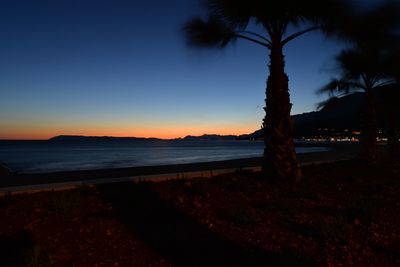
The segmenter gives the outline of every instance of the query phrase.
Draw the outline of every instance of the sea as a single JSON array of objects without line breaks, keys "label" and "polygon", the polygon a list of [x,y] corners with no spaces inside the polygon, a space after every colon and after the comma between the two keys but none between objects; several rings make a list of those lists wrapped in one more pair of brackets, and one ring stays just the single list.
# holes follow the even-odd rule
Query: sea
[{"label": "sea", "polygon": [[[53,142],[49,141],[0,141],[0,164],[4,165],[13,171],[25,173],[36,173],[62,171],[83,170],[142,166],[150,166],[218,161],[234,159],[258,157],[262,156],[265,144],[261,141],[243,141],[183,140],[130,140],[128,141],[98,141],[94,142],[78,141]],[[323,152],[330,149],[323,147],[296,147],[297,153]]]}]

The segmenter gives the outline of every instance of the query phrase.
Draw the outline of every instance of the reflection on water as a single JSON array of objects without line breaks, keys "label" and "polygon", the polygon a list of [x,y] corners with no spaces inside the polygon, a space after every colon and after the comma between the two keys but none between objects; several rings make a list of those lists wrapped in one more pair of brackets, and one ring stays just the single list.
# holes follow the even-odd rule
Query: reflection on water
[{"label": "reflection on water", "polygon": [[[163,141],[148,140],[144,141],[126,141],[120,142],[116,141],[100,142],[58,142],[36,141],[0,141],[0,161],[13,170],[21,172],[40,172],[93,169],[159,165],[214,161],[243,158],[257,157],[262,155],[264,146],[263,142],[259,141]],[[328,148],[318,147],[299,147],[296,152],[303,153],[316,152],[329,150]]]}]

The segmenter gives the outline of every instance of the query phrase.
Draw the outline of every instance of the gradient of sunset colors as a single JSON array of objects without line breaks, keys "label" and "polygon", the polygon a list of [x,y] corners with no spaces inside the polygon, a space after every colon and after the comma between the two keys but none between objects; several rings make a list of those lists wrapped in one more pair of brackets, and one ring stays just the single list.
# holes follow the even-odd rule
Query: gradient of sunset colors
[{"label": "gradient of sunset colors", "polygon": [[[107,0],[52,1],[48,0],[18,0],[0,2],[0,139],[46,139],[60,134],[152,137],[171,138],[205,134],[240,134],[249,133],[259,129],[264,112],[265,81],[267,76],[268,51],[249,43],[241,41],[223,51],[208,50],[202,51],[187,47],[181,29],[186,21],[196,15],[205,14],[198,0],[151,0],[147,1]],[[315,91],[329,79],[332,68],[331,59],[341,46],[317,33],[311,33],[288,45],[285,51],[293,105],[293,114],[315,110],[315,104],[323,98],[316,96]]]}]

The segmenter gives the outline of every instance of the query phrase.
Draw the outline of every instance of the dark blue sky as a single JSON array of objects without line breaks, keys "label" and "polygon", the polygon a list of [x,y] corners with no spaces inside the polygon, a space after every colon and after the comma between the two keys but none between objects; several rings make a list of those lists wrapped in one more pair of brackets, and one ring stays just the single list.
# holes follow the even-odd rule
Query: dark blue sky
[{"label": "dark blue sky", "polygon": [[[202,51],[187,47],[180,29],[187,19],[204,13],[198,0],[174,0],[170,1],[154,0],[143,1],[125,0],[15,0],[0,2],[0,138],[45,138],[58,134],[74,134],[171,137],[206,133],[237,134],[259,129],[263,115],[265,84],[267,75],[268,51],[243,41],[222,51]],[[328,81],[331,74],[333,56],[341,47],[316,32],[302,37],[288,45],[285,50],[294,114],[315,110],[315,104],[324,98],[315,95],[315,90]]]}]

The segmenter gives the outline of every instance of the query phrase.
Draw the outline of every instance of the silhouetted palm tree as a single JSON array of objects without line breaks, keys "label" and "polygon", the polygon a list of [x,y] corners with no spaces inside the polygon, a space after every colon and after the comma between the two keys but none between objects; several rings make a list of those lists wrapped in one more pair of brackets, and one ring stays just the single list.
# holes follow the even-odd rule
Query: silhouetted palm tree
[{"label": "silhouetted palm tree", "polygon": [[391,160],[400,160],[399,124],[399,114],[397,106],[400,100],[400,36],[393,34],[385,41],[386,45],[385,54],[385,71],[388,76],[394,79],[394,83],[389,85],[384,86],[379,90],[384,103],[383,108],[386,117],[387,127],[388,149],[388,155]]},{"label": "silhouetted palm tree", "polygon": [[[351,9],[343,0],[300,0],[213,0],[205,2],[209,12],[208,21],[200,18],[195,18],[187,23],[185,30],[189,43],[196,46],[215,47],[221,48],[238,39],[246,40],[269,49],[270,55],[269,76],[267,82],[265,108],[266,115],[263,121],[264,137],[265,144],[263,170],[278,177],[300,180],[301,174],[298,164],[293,138],[293,127],[290,115],[292,106],[290,99],[288,84],[288,78],[284,70],[285,64],[283,53],[283,47],[289,42],[306,33],[320,29],[322,20],[332,22],[337,14],[343,15]],[[251,21],[262,27],[262,34],[248,30]],[[293,32],[287,30],[291,26],[304,26],[303,29]]]},{"label": "silhouetted palm tree", "polygon": [[381,108],[383,112],[386,119],[387,132],[386,133],[387,137],[388,151],[388,160],[398,161],[400,158],[400,153],[399,130],[399,110],[398,105],[400,98],[400,84],[397,82],[382,86],[379,90],[380,95],[383,100],[382,102]]},{"label": "silhouetted palm tree", "polygon": [[376,162],[376,139],[378,134],[376,118],[376,114],[373,91],[388,82],[384,74],[380,54],[376,51],[365,51],[352,49],[343,51],[336,59],[341,71],[341,75],[339,79],[334,79],[319,91],[321,92],[335,92],[342,95],[350,94],[356,91],[360,91],[365,93],[365,103],[362,110],[361,127],[361,149],[359,154],[360,158],[364,159],[371,163]]},{"label": "silhouetted palm tree", "polygon": [[348,40],[352,42],[352,48],[345,50],[336,58],[340,72],[340,79],[334,79],[326,86],[319,91],[322,92],[337,92],[343,94],[347,94],[357,91],[361,91],[365,93],[365,104],[362,113],[361,140],[360,158],[372,163],[376,162],[376,145],[377,131],[376,114],[373,91],[387,84],[393,83],[388,74],[387,62],[385,62],[385,56],[387,45],[385,42],[391,38],[393,29],[398,25],[400,15],[398,3],[388,2],[378,8],[367,12],[361,12],[351,17],[347,17],[349,20],[342,21],[342,24],[335,33],[340,37]]}]

